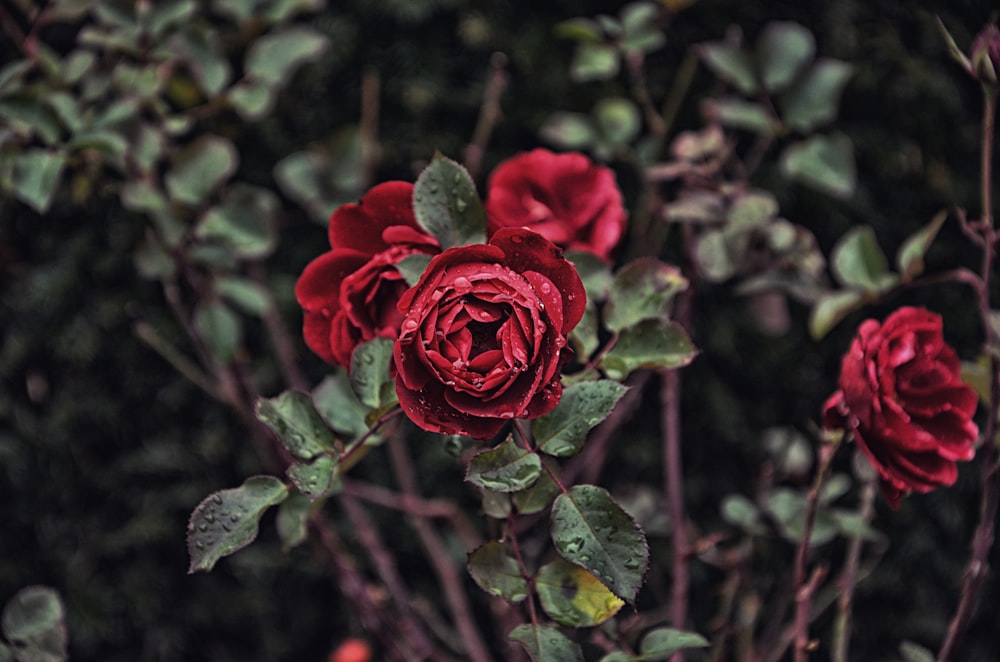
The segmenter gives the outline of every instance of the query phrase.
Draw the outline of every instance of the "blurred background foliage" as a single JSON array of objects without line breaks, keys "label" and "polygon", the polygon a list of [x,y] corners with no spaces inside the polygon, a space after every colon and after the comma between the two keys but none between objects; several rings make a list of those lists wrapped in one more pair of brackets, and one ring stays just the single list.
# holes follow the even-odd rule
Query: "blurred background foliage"
[{"label": "blurred background foliage", "polygon": [[[326,245],[323,224],[331,209],[385,178],[413,179],[436,149],[460,160],[473,135],[491,75],[503,66],[502,113],[482,158],[479,185],[498,161],[554,138],[545,128],[555,112],[590,116],[599,100],[629,96],[628,77],[590,78],[574,64],[576,44],[554,27],[567,19],[618,13],[623,4],[604,1],[436,0],[54,0],[35,23],[40,0],[14,0],[0,8],[0,497],[0,603],[28,584],[55,586],[64,599],[74,660],[320,660],[341,638],[364,633],[307,544],[286,553],[266,522],[260,540],[207,575],[187,576],[183,527],[203,495],[272,469],[233,403],[248,396],[241,383],[273,396],[289,381],[318,384],[326,369],[298,340],[299,313],[291,294],[296,276]],[[769,20],[796,21],[814,32],[818,53],[853,65],[835,127],[853,140],[858,182],[853,196],[836,198],[782,178],[777,163],[764,163],[751,182],[776,196],[782,216],[812,231],[825,255],[853,225],[871,225],[887,254],[944,208],[957,205],[976,213],[980,90],[947,55],[933,18],[938,15],[963,47],[989,18],[994,5],[986,0],[773,2],[663,0],[662,41],[645,56],[646,85],[662,104],[693,47],[740,29],[750,43]],[[981,341],[970,293],[951,285],[907,293],[889,304],[853,313],[819,343],[807,333],[808,308],[792,303],[786,331],[768,334],[731,286],[702,283],[692,333],[702,354],[683,374],[685,478],[689,508],[701,534],[727,529],[720,506],[729,493],[753,494],[774,459],[764,433],[777,427],[808,429],[834,385],[841,355],[859,321],[906,302],[923,304],[946,315],[946,337],[969,359]],[[880,506],[875,524],[889,539],[880,567],[858,587],[854,649],[857,660],[892,659],[904,638],[934,648],[943,637],[976,520],[978,474],[964,466],[956,488],[908,500],[896,514]],[[667,554],[656,399],[651,395],[623,432],[599,480],[642,513],[655,553]],[[996,581],[989,583],[961,659],[997,659]],[[469,500],[453,459],[437,447],[415,454],[422,476],[438,496]],[[720,573],[707,562],[692,565],[693,628],[709,632]],[[926,257],[930,271],[979,261],[951,221]],[[716,78],[699,65],[672,131],[700,128],[700,101],[719,90]],[[639,172],[625,152],[597,145],[593,152],[615,167],[631,209],[639,203]],[[753,558],[760,576],[785,568],[792,548],[776,536],[763,536]],[[287,324],[303,375],[289,374],[264,332],[277,318]],[[417,595],[435,596],[433,582],[405,564],[413,541],[402,535],[389,541]],[[670,579],[653,571],[640,599],[642,606],[665,604]],[[222,367],[245,382],[197,386],[200,365]],[[383,530],[405,526],[399,514],[376,510]],[[373,480],[383,471],[374,455],[358,469]],[[809,471],[786,466],[788,479],[805,484]],[[185,323],[204,341],[191,345]]]}]

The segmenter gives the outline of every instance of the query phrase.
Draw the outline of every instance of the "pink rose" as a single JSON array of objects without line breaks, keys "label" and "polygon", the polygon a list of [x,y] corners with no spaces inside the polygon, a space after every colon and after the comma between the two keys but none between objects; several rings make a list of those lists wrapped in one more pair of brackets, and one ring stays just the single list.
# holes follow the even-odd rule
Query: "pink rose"
[{"label": "pink rose", "polygon": [[979,429],[971,419],[977,407],[977,395],[960,378],[960,364],[955,352],[943,341],[941,317],[922,308],[904,307],[891,314],[881,326],[875,319],[863,322],[848,352],[843,359],[838,391],[824,404],[824,428],[850,430],[859,446],[877,471],[884,496],[895,509],[908,491],[928,492],[938,487],[952,485],[957,477],[956,462],[972,460]]},{"label": "pink rose", "polygon": [[412,206],[413,185],[405,182],[386,182],[372,188],[359,202],[343,205],[332,214],[328,230],[332,250],[313,260],[306,268],[296,284],[296,297],[304,312],[304,337],[308,347],[329,363],[350,367],[352,350],[359,344],[377,337],[396,337],[402,317],[396,305],[408,285],[395,265],[412,254],[434,254],[440,251],[437,241],[417,225]]},{"label": "pink rose", "polygon": [[501,163],[490,175],[486,205],[491,233],[503,227],[527,227],[562,248],[587,250],[608,261],[624,231],[626,215],[613,171],[606,167],[594,164],[584,155],[577,153],[555,154],[541,148],[512,157]]},{"label": "pink rose", "polygon": [[522,229],[499,229],[487,243],[452,247],[433,258],[417,285],[405,293],[399,303],[399,311],[405,314],[394,350],[397,395],[403,411],[418,425],[428,431],[487,438],[497,433],[506,421],[516,417],[533,418],[552,410],[561,398],[560,370],[569,357],[566,336],[582,317],[586,303],[585,289],[573,265],[562,257],[561,250],[538,234]]}]

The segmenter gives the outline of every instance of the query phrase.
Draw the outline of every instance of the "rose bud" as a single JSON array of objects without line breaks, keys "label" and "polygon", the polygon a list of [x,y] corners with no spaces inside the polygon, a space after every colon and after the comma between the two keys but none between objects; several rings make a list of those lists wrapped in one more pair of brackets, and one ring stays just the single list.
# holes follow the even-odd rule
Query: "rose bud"
[{"label": "rose bud", "polygon": [[542,148],[512,157],[498,165],[489,178],[486,205],[491,233],[503,227],[527,227],[564,249],[589,251],[608,261],[623,233],[627,217],[613,171],[607,167],[594,164],[585,155],[577,153],[555,154]]},{"label": "rose bud", "polygon": [[960,364],[955,352],[943,339],[941,317],[922,308],[904,307],[889,315],[883,324],[871,319],[864,321],[843,360],[838,389],[824,405],[824,428],[849,430],[857,444],[876,470],[883,494],[893,508],[897,508],[902,497],[911,491],[926,493],[938,487],[952,485],[957,477],[956,462],[972,460],[979,430],[972,419],[978,404],[974,390],[960,380]]},{"label": "rose bud", "polygon": [[439,252],[438,242],[418,225],[414,215],[412,201],[413,185],[405,182],[386,182],[372,188],[359,202],[343,205],[332,214],[328,229],[332,250],[311,261],[296,283],[296,297],[304,312],[304,338],[308,347],[329,363],[349,367],[353,350],[357,345],[377,337],[396,337],[402,317],[396,305],[408,285],[395,265],[412,254],[435,254]]},{"label": "rose bud", "polygon": [[560,370],[570,356],[566,336],[581,319],[586,305],[585,289],[573,265],[562,256],[562,251],[539,234],[523,229],[498,229],[487,243],[453,247],[432,258],[419,282],[404,294],[399,303],[399,311],[405,314],[394,348],[396,390],[401,407],[411,420],[427,431],[490,438],[511,418],[534,418],[551,410],[561,398]]}]

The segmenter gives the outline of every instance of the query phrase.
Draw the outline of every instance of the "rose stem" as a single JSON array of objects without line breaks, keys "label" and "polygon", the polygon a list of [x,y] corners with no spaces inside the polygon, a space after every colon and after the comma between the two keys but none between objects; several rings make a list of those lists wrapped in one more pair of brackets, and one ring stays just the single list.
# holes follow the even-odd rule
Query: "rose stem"
[{"label": "rose stem", "polygon": [[1000,404],[1000,363],[988,350],[998,340],[990,322],[990,280],[998,236],[993,226],[991,189],[993,148],[996,110],[996,89],[984,89],[984,104],[981,158],[981,184],[982,216],[979,228],[983,238],[984,250],[982,273],[982,287],[979,293],[979,307],[985,333],[984,345],[989,356],[990,392],[983,443],[979,451],[983,469],[983,488],[980,506],[980,520],[973,537],[971,546],[972,552],[965,572],[959,601],[948,628],[945,640],[938,654],[937,662],[948,662],[954,654],[969,624],[982,586],[988,573],[988,555],[994,540],[996,519],[1000,497],[1000,473],[996,464],[996,450],[994,439],[996,433],[997,409]]},{"label": "rose stem", "polygon": [[807,496],[805,519],[802,534],[795,557],[794,578],[796,609],[795,621],[794,662],[805,662],[808,658],[808,629],[812,597],[825,571],[818,567],[807,582],[806,575],[806,559],[817,513],[820,494],[832,467],[832,460],[847,434],[845,431],[833,444],[820,448],[820,464],[813,484]]},{"label": "rose stem", "polygon": [[[671,599],[671,618],[672,628],[685,629],[688,594],[688,547],[683,492],[683,471],[681,449],[680,402],[681,382],[679,373],[675,370],[663,370],[662,374],[661,399],[663,408],[662,419],[663,428],[665,489],[672,526],[671,540],[673,553]],[[671,662],[683,662],[684,656],[679,652],[672,655]]]},{"label": "rose stem", "polygon": [[262,291],[266,292],[267,305],[262,317],[268,336],[277,356],[279,368],[288,386],[294,389],[304,391],[308,391],[308,381],[298,364],[296,347],[283,321],[270,289],[266,287],[265,276],[262,266],[258,261],[250,265],[249,271],[251,279],[261,286]]},{"label": "rose stem", "polygon": [[501,116],[500,99],[507,85],[508,77],[506,70],[507,59],[506,55],[500,52],[495,52],[490,59],[491,73],[484,92],[477,122],[473,131],[472,139],[465,149],[464,158],[466,168],[472,178],[477,177],[481,166],[483,156],[494,128]]},{"label": "rose stem", "polygon": [[511,539],[511,549],[517,562],[523,578],[528,586],[528,592],[527,603],[530,619],[533,626],[537,627],[539,622],[534,601],[534,579],[528,571],[519,544],[516,531],[516,520],[512,514],[508,516],[507,536]]},{"label": "rose stem", "polygon": [[[854,589],[858,579],[858,571],[864,540],[860,535],[851,539],[843,569],[838,583],[840,591],[838,596],[831,656],[832,662],[848,662]],[[873,513],[876,488],[874,480],[866,480],[862,486],[858,515],[863,522],[869,522]]]},{"label": "rose stem", "polygon": [[[426,518],[411,516],[408,520],[416,532],[441,584],[456,626],[467,649],[468,659],[474,662],[492,662],[492,658],[472,617],[472,610],[462,584],[462,579],[451,562],[449,551]],[[395,434],[390,436],[387,444],[393,472],[404,495],[419,498],[417,480],[413,468],[412,460],[408,455],[404,439]]]}]

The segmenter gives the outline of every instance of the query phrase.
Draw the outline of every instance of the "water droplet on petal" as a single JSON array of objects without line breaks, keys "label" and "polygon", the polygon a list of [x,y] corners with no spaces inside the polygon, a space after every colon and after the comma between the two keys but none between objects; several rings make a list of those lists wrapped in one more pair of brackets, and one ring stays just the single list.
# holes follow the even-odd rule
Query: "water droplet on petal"
[{"label": "water droplet on petal", "polygon": [[409,331],[414,331],[418,328],[419,324],[417,321],[411,318],[412,319],[407,319],[403,322],[402,326],[404,330]]},{"label": "water droplet on petal", "polygon": [[512,236],[511,237],[511,241],[514,243],[522,243],[522,238],[518,235],[514,235]]},{"label": "water droplet on petal", "polygon": [[542,293],[547,295],[547,294],[551,293],[552,287],[551,289],[551,285],[547,282],[541,284],[540,288]]},{"label": "water droplet on petal", "polygon": [[467,278],[463,276],[458,276],[453,282],[453,286],[455,290],[458,294],[464,294],[470,291],[472,287],[471,281]]}]

